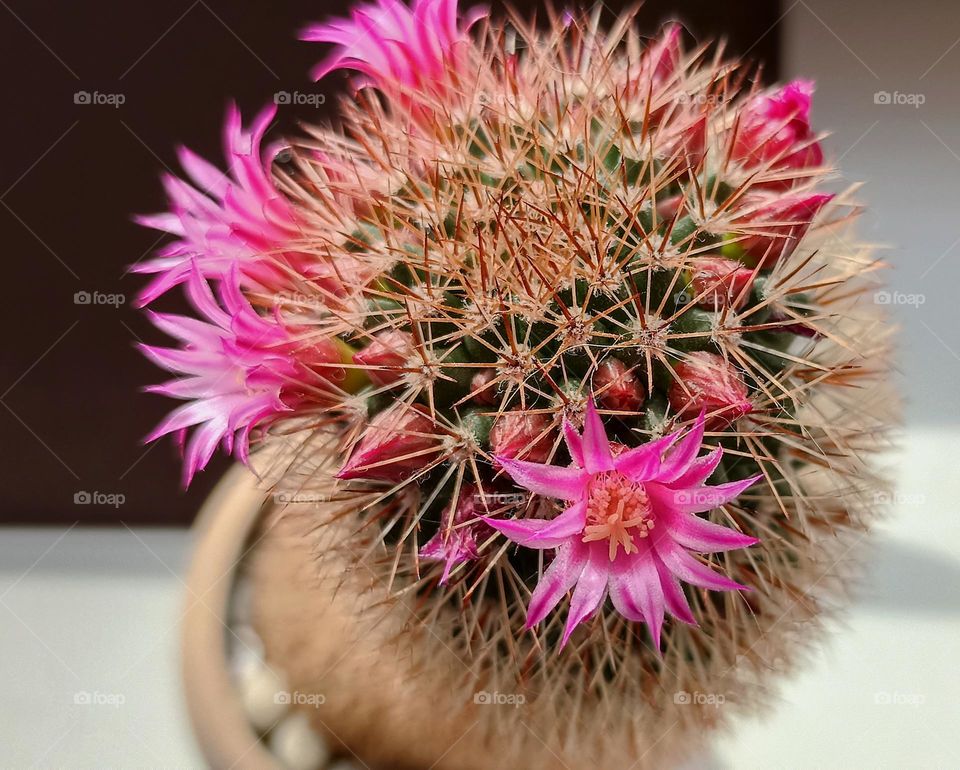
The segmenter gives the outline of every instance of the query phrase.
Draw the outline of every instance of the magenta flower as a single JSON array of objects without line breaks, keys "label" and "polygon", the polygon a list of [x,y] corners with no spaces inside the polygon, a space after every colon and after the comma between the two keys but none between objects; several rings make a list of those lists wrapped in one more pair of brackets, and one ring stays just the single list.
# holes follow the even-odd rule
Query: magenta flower
[{"label": "magenta flower", "polygon": [[226,274],[234,263],[238,266],[245,284],[269,290],[277,285],[286,285],[284,268],[307,274],[311,265],[320,262],[317,257],[292,250],[290,244],[302,236],[302,226],[295,209],[275,186],[269,169],[281,145],[261,148],[263,137],[277,110],[272,106],[262,111],[247,130],[242,129],[240,111],[234,105],[229,108],[224,130],[224,142],[228,173],[224,173],[185,147],[180,147],[179,156],[190,182],[168,174],[162,179],[172,208],[168,213],[137,217],[140,224],[175,235],[177,239],[160,250],[157,257],[134,266],[132,271],[156,276],[140,294],[139,305],[146,305],[173,287],[188,280],[195,262],[204,277],[218,278]]},{"label": "magenta flower", "polygon": [[447,89],[449,72],[457,70],[462,64],[462,46],[472,25],[486,14],[485,9],[475,8],[467,12],[462,24],[458,24],[458,0],[413,0],[412,8],[396,0],[380,0],[360,6],[353,11],[350,18],[341,18],[310,26],[301,34],[304,40],[336,44],[334,51],[311,71],[314,79],[319,80],[335,69],[350,69],[363,73],[357,87],[373,86],[409,105],[416,102],[417,92],[428,91],[442,95]]},{"label": "magenta flower", "polygon": [[814,86],[811,81],[797,80],[772,93],[759,95],[750,100],[742,113],[733,150],[733,158],[750,166],[768,164],[773,170],[797,170],[820,165],[823,160],[823,154],[810,125],[810,111]]},{"label": "magenta flower", "polygon": [[538,495],[560,499],[571,505],[554,519],[484,520],[518,545],[535,549],[556,549],[555,556],[533,593],[527,611],[526,628],[532,628],[557,606],[564,594],[575,586],[561,644],[562,649],[576,626],[595,611],[609,593],[615,609],[629,620],[646,623],[657,650],[666,611],[687,624],[697,625],[679,581],[718,591],[748,588],[711,570],[689,552],[713,553],[751,546],[759,540],[695,516],[731,501],[758,480],[759,476],[710,487],[703,485],[723,457],[721,447],[698,458],[704,431],[703,414],[680,442],[680,431],[616,455],[612,448],[592,400],[587,407],[582,436],[567,422],[564,427],[566,441],[574,463],[566,468],[503,458],[497,460],[517,484]]},{"label": "magenta flower", "polygon": [[[184,453],[184,482],[187,486],[196,472],[206,466],[219,443],[245,463],[248,458],[250,434],[253,428],[316,399],[318,389],[345,376],[339,353],[332,340],[297,341],[297,332],[276,319],[259,315],[241,293],[235,266],[219,285],[219,303],[196,266],[185,281],[189,300],[202,319],[148,311],[148,316],[159,329],[181,342],[180,349],[143,345],[139,348],[157,365],[180,376],[146,390],[187,401],[169,414],[145,440],[151,441],[171,433],[177,434]],[[194,428],[188,441],[187,429]]]}]

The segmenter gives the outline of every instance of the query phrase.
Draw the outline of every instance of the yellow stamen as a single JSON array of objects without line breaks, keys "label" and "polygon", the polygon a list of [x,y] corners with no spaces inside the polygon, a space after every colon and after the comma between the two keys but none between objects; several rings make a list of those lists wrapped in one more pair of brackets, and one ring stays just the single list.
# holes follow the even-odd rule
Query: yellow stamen
[{"label": "yellow stamen", "polygon": [[588,495],[586,522],[582,541],[586,543],[609,539],[609,557],[612,562],[620,546],[627,555],[639,551],[634,537],[645,538],[654,527],[653,512],[643,484],[631,481],[616,471],[597,475],[591,483]]}]

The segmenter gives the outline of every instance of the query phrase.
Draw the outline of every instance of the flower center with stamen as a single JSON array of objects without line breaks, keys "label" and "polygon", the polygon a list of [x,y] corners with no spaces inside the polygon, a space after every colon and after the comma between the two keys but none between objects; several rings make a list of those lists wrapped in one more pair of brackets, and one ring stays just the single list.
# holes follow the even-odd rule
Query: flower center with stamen
[{"label": "flower center with stamen", "polygon": [[620,473],[614,471],[599,474],[590,482],[587,504],[586,523],[583,532],[583,542],[587,543],[607,539],[609,543],[609,557],[612,562],[616,558],[618,547],[623,547],[625,554],[635,553],[639,550],[633,538],[646,538],[655,525],[652,508],[643,484],[631,481]]}]

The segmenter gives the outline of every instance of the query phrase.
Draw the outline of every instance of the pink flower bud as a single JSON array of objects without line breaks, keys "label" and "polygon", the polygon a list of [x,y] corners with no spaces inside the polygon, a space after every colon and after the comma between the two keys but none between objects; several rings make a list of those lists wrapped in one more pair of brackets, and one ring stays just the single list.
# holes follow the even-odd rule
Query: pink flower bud
[{"label": "pink flower bud", "polygon": [[659,39],[651,42],[645,50],[638,64],[627,79],[627,98],[644,103],[651,95],[653,103],[646,118],[650,126],[658,125],[665,114],[668,106],[662,99],[665,87],[679,67],[681,58],[681,50],[680,46],[682,30],[679,24],[673,24],[667,27]]},{"label": "pink flower bud", "polygon": [[485,511],[479,503],[480,492],[474,484],[464,483],[461,487],[459,497],[451,520],[449,507],[444,513],[439,531],[426,543],[420,549],[419,556],[426,560],[446,562],[439,584],[444,586],[448,581],[451,570],[458,564],[477,559],[479,551],[479,542],[494,531],[480,517]]},{"label": "pink flower bud", "polygon": [[740,262],[720,257],[701,257],[692,259],[687,263],[690,276],[690,290],[693,298],[699,297],[697,304],[702,307],[717,310],[729,307],[735,309],[741,308],[749,298],[750,288],[754,275],[754,271],[745,267]]},{"label": "pink flower bud", "polygon": [[638,411],[644,402],[646,394],[644,388],[637,377],[635,371],[631,370],[619,359],[611,357],[604,360],[598,367],[593,379],[593,387],[601,404],[611,410],[634,412]]},{"label": "pink flower bud", "polygon": [[683,204],[684,200],[682,193],[665,198],[659,199],[656,204],[657,223],[672,221]]},{"label": "pink flower bud", "polygon": [[306,367],[322,380],[333,383],[342,383],[346,377],[346,373],[339,349],[334,341],[329,338],[322,338],[315,341],[311,340],[304,347],[298,348],[295,354],[295,360]]},{"label": "pink flower bud", "polygon": [[345,307],[348,303],[341,301],[356,297],[360,289],[372,279],[371,267],[357,259],[339,253],[335,262],[313,257],[313,261],[300,270],[320,290],[317,294],[315,302],[334,307]]},{"label": "pink flower bud", "polygon": [[492,453],[501,457],[522,459],[527,461],[543,463],[547,460],[553,445],[552,420],[546,415],[515,410],[506,412],[496,418],[490,431],[489,440]]},{"label": "pink flower bud", "polygon": [[692,169],[696,169],[703,159],[706,153],[707,121],[706,115],[702,115],[681,133],[680,147],[685,157],[686,164]]},{"label": "pink flower bud", "polygon": [[390,385],[401,379],[403,372],[415,350],[413,337],[409,332],[390,330],[377,334],[368,346],[354,355],[354,362],[363,367],[371,381],[378,386]]},{"label": "pink flower bud", "polygon": [[732,157],[748,166],[769,165],[771,169],[801,169],[822,164],[823,156],[819,144],[814,140],[809,121],[811,99],[814,88],[812,81],[796,80],[772,93],[758,95],[748,102],[741,113]]},{"label": "pink flower bud", "polygon": [[496,386],[491,383],[495,380],[497,375],[493,369],[485,369],[476,373],[471,379],[469,387],[470,392],[474,394],[472,400],[476,403],[486,405],[494,405],[496,402]]},{"label": "pink flower bud", "polygon": [[425,408],[419,405],[410,406],[400,401],[375,415],[366,428],[362,437],[347,461],[336,476],[341,479],[364,479],[397,482],[428,466],[437,456],[441,449],[442,439],[434,422],[425,412]]},{"label": "pink flower bud", "polygon": [[682,29],[679,24],[670,24],[664,32],[662,37],[647,48],[643,55],[643,68],[651,74],[655,83],[664,81],[671,77],[679,65],[681,56],[680,45]]},{"label": "pink flower bud", "polygon": [[763,234],[751,235],[737,243],[752,262],[760,264],[762,268],[771,268],[777,261],[788,258],[794,251],[818,213],[834,196],[830,194],[810,194],[776,198],[751,212],[745,221],[736,223],[746,229]]},{"label": "pink flower bud", "polygon": [[753,411],[747,388],[738,371],[721,356],[706,352],[693,352],[673,367],[676,378],[669,388],[668,399],[674,410],[681,415],[697,414],[702,410],[724,421],[729,422]]}]

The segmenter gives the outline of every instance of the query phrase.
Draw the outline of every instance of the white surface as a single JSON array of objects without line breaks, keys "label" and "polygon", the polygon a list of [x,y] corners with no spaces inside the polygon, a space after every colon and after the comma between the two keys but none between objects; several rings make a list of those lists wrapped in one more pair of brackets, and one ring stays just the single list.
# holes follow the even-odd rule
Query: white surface
[{"label": "white surface", "polygon": [[[202,767],[190,734],[180,694],[176,638],[189,536],[181,531],[75,530],[6,530],[0,538],[0,657],[4,673],[0,701],[0,767]],[[864,595],[805,672],[782,686],[782,703],[763,720],[750,720],[717,745],[714,761],[721,768],[960,768],[960,519],[956,465],[960,452],[960,434],[917,432],[905,444],[904,460],[899,467],[897,504],[875,539],[877,549]],[[87,692],[105,703],[85,705],[73,702],[76,694]]]},{"label": "white surface", "polygon": [[852,611],[803,673],[781,687],[782,702],[766,719],[746,721],[717,747],[717,760],[723,768],[960,768],[960,509],[960,482],[956,471],[960,448],[960,435],[953,432],[916,432],[905,444],[892,515],[878,528],[870,574]]},{"label": "white surface", "polygon": [[46,530],[3,530],[0,536],[0,663],[3,673],[0,694],[0,766],[13,768],[204,767],[192,739],[179,687],[178,626],[184,590],[180,579],[186,560],[189,534],[180,531]]},{"label": "white surface", "polygon": [[[881,254],[893,267],[886,276],[891,290],[900,293],[890,308],[903,329],[899,359],[910,422],[936,426],[958,423],[960,412],[960,326],[957,322],[957,287],[960,283],[960,230],[957,225],[960,196],[960,113],[956,89],[960,76],[960,3],[943,0],[782,0],[783,78],[804,77],[817,80],[812,119],[816,128],[832,132],[824,144],[828,159],[838,165],[847,181],[865,183],[857,198],[868,206],[857,228],[862,239],[890,246]],[[877,103],[877,93],[913,97],[914,104]]]}]

